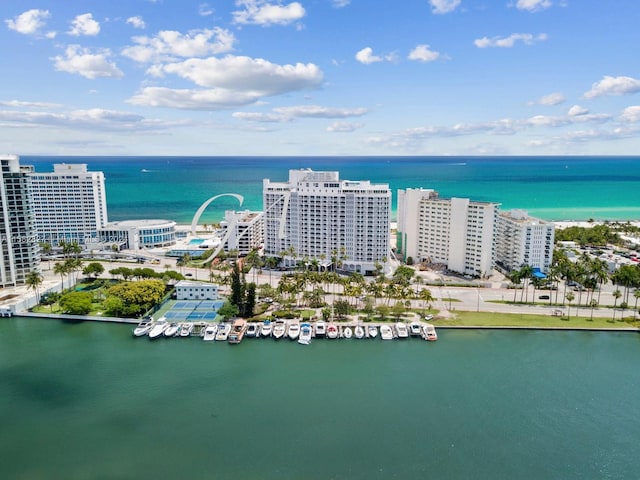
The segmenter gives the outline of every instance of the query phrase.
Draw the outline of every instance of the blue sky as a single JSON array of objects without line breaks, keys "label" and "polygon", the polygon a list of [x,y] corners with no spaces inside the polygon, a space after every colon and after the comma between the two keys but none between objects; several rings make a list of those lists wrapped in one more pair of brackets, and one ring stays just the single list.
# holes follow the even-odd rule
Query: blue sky
[{"label": "blue sky", "polygon": [[4,68],[0,80],[0,152],[24,155],[381,155],[640,155],[640,3],[636,0],[237,0],[203,2],[186,0],[3,0],[0,5],[0,47]]}]

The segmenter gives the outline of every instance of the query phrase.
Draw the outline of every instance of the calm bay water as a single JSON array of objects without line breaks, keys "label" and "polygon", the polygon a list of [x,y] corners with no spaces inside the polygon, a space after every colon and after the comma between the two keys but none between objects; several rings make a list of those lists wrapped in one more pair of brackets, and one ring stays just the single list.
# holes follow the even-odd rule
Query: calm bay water
[{"label": "calm bay water", "polygon": [[[503,209],[520,208],[547,220],[632,220],[640,218],[640,157],[398,157],[274,157],[264,158],[242,157],[22,157],[21,164],[35,164],[37,171],[51,171],[53,163],[87,163],[90,170],[105,171],[108,204],[110,220],[149,218],[165,218],[189,224],[198,207],[210,197],[223,193],[239,193],[245,197],[245,207],[254,210],[262,210],[262,180],[285,181],[291,168],[311,168],[315,170],[338,170],[343,179],[370,180],[374,183],[389,183],[393,193],[394,212],[397,188],[434,188],[444,197],[456,196],[501,203]],[[222,197],[211,204],[201,219],[202,223],[222,220],[225,210],[239,208],[236,200]]]},{"label": "calm bay water", "polygon": [[510,479],[636,479],[640,464],[636,449],[640,431],[640,378],[636,372],[640,359],[640,336],[632,333],[463,331],[440,331],[440,341],[314,341],[308,348],[289,341],[246,340],[238,346],[206,343],[196,338],[151,341],[130,336],[131,327],[93,323],[68,324],[53,320],[16,318],[0,320],[0,452],[0,477],[10,479],[117,479],[178,478],[271,479],[294,478],[317,479],[460,479],[473,478]]}]

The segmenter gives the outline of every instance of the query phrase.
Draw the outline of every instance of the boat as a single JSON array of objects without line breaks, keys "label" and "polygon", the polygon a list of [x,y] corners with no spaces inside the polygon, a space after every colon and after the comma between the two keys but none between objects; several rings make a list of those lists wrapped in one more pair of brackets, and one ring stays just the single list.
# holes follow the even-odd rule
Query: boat
[{"label": "boat", "polygon": [[307,345],[311,342],[312,336],[312,332],[313,330],[310,324],[305,322],[305,323],[300,324],[300,332],[298,338],[298,343]]},{"label": "boat", "polygon": [[352,338],[353,332],[351,328],[349,327],[345,327],[343,330],[343,336],[348,339]]},{"label": "boat", "polygon": [[287,332],[288,337],[292,340],[296,340],[298,337],[300,333],[300,325],[298,321],[293,321],[289,323],[289,324]]},{"label": "boat", "polygon": [[284,320],[276,320],[274,325],[273,327],[273,331],[272,335],[275,339],[279,339],[283,337],[285,335],[286,331],[286,324]]},{"label": "boat", "polygon": [[260,331],[259,325],[260,324],[255,322],[252,322],[248,323],[247,328],[245,335],[247,337],[254,337],[258,336]]},{"label": "boat", "polygon": [[230,324],[226,323],[220,323],[218,327],[217,334],[216,332],[215,339],[217,341],[227,341],[229,332],[231,328]]},{"label": "boat", "polygon": [[393,338],[393,331],[390,325],[380,325],[380,333],[382,340],[392,340]]},{"label": "boat", "polygon": [[171,322],[164,331],[163,333],[165,337],[173,337],[177,335],[179,330],[180,326],[177,322]]},{"label": "boat", "polygon": [[247,329],[247,323],[245,319],[239,318],[234,321],[234,322],[228,335],[228,342],[231,344],[237,344],[241,342],[244,336]]},{"label": "boat", "polygon": [[265,320],[262,325],[260,332],[261,336],[266,337],[268,337],[272,335],[273,326],[270,320]]},{"label": "boat", "polygon": [[332,323],[327,326],[326,333],[327,338],[332,339],[334,339],[338,337],[338,329],[336,325]]},{"label": "boat", "polygon": [[357,339],[361,339],[365,337],[365,331],[363,327],[359,325],[357,326],[356,326],[354,330],[354,334]]},{"label": "boat", "polygon": [[408,338],[409,334],[407,326],[404,322],[396,322],[395,326],[398,338]]},{"label": "boat", "polygon": [[163,334],[165,330],[169,325],[165,317],[162,317],[156,321],[151,328],[148,333],[149,338],[153,339],[157,338]]},{"label": "boat", "polygon": [[412,336],[420,336],[422,333],[422,326],[420,323],[416,322],[412,322],[409,326],[409,334]]},{"label": "boat", "polygon": [[376,338],[378,334],[378,330],[376,326],[369,326],[367,330],[368,332],[368,336],[371,338]]},{"label": "boat", "polygon": [[315,334],[316,337],[320,336],[324,336],[326,333],[326,324],[324,320],[320,320],[316,321],[314,326]]},{"label": "boat", "polygon": [[202,336],[204,341],[214,341],[216,338],[218,328],[216,324],[212,324],[205,327],[204,332]]},{"label": "boat", "polygon": [[190,336],[193,329],[193,323],[189,322],[183,322],[180,326],[179,332],[179,336],[184,337]]},{"label": "boat", "polygon": [[142,320],[133,330],[133,335],[137,337],[147,335],[153,326],[153,318],[146,315]]},{"label": "boat", "polygon": [[435,341],[438,339],[436,330],[434,325],[432,324],[427,323],[424,327],[426,338],[429,341]]}]

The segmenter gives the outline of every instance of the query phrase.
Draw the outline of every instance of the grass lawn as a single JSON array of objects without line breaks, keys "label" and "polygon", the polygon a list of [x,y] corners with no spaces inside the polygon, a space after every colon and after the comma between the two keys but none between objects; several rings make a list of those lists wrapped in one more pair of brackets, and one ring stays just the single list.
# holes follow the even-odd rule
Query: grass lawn
[{"label": "grass lawn", "polygon": [[598,318],[594,317],[592,321],[587,317],[556,317],[549,315],[521,314],[481,312],[471,312],[457,311],[454,317],[447,319],[435,318],[430,322],[437,326],[475,326],[482,327],[497,326],[508,327],[512,326],[523,327],[590,328],[605,328],[609,329],[624,328],[635,326],[629,323],[617,320],[613,323],[610,318]]}]

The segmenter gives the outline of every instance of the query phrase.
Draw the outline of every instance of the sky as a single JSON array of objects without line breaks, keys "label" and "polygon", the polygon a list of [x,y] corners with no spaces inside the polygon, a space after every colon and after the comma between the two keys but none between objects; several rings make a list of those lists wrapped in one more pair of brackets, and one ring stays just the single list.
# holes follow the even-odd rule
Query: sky
[{"label": "sky", "polygon": [[240,155],[263,156],[308,155],[640,155],[640,0],[263,0],[1,0],[0,5],[0,49],[2,61],[0,80],[0,153],[24,155]]}]

